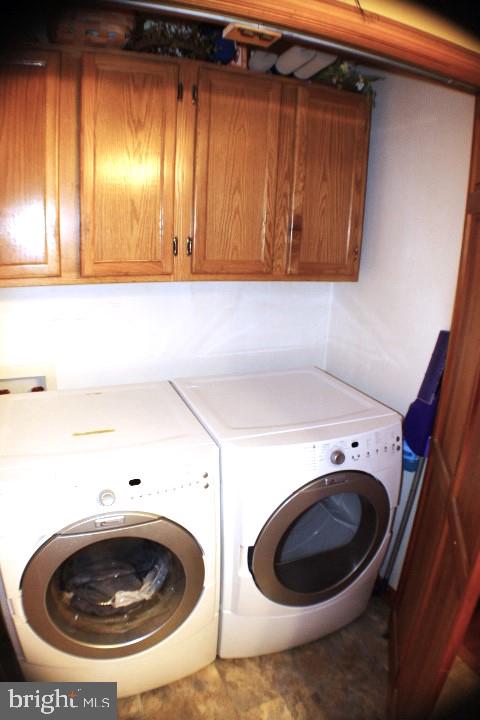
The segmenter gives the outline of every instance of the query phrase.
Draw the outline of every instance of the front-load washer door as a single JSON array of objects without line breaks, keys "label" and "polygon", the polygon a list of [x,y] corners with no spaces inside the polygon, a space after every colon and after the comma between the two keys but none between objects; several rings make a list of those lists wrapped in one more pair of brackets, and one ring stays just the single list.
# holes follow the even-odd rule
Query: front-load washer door
[{"label": "front-load washer door", "polygon": [[390,511],[388,496],[384,486],[372,476],[364,472],[344,471],[330,474],[316,479],[296,491],[279,506],[263,527],[254,546],[249,548],[249,567],[257,586],[266,597],[278,603],[294,606],[308,606],[327,600],[348,587],[368,566],[376,554],[388,530]]},{"label": "front-load washer door", "polygon": [[23,605],[26,617],[33,630],[50,645],[70,654],[93,658],[114,658],[133,654],[156,644],[170,635],[188,618],[202,594],[205,572],[202,550],[194,538],[186,529],[167,519],[146,513],[123,513],[89,518],[66,528],[49,539],[33,556],[25,569],[21,583]]}]

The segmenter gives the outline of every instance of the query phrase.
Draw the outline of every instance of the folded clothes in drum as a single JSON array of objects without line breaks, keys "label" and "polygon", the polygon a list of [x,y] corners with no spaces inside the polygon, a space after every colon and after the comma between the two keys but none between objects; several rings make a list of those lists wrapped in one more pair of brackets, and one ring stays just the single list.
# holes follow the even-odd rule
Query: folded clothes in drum
[{"label": "folded clothes in drum", "polygon": [[169,572],[171,556],[168,550],[163,547],[140,541],[132,542],[126,539],[122,545],[112,548],[112,544],[97,544],[81,551],[64,563],[62,570],[61,585],[65,601],[71,608],[89,614],[100,616],[107,616],[126,613],[136,609],[140,603],[149,599],[162,587]]}]

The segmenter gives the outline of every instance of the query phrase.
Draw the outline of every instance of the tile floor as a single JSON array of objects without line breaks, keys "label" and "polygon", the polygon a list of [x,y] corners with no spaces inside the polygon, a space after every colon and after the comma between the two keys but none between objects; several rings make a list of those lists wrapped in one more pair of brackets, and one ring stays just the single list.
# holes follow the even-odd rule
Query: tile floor
[{"label": "tile floor", "polygon": [[373,598],[365,614],[347,627],[321,640],[281,653],[240,660],[217,660],[206,668],[191,676],[159,689],[119,700],[118,720],[384,720],[385,712],[387,676],[387,641],[385,637],[388,614],[388,606],[377,598]]}]

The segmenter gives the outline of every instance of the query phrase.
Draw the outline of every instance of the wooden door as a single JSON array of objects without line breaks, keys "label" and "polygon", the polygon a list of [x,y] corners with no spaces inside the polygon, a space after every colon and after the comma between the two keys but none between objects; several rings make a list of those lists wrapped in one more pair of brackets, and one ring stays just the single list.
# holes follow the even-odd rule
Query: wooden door
[{"label": "wooden door", "polygon": [[33,278],[57,276],[60,272],[58,208],[58,144],[59,58],[56,52],[31,51],[14,57],[1,59],[0,65],[0,278]]},{"label": "wooden door", "polygon": [[480,443],[480,282],[480,100],[477,99],[475,133],[464,240],[454,316],[444,382],[424,486],[392,616],[392,649],[390,711],[391,717],[400,720],[414,720],[429,716],[470,620],[480,593]]},{"label": "wooden door", "polygon": [[85,276],[170,276],[173,271],[174,199],[177,102],[179,67],[175,61],[152,61],[129,57],[88,53],[83,57],[81,108],[81,273]]},{"label": "wooden door", "polygon": [[365,97],[351,93],[316,87],[298,87],[297,94],[294,139],[294,158],[292,171],[287,268],[288,275],[338,279],[357,279],[362,233],[369,137],[370,103]]},{"label": "wooden door", "polygon": [[282,84],[275,79],[267,76],[246,75],[213,68],[201,67],[199,74],[194,183],[194,220],[192,273],[234,276],[252,275],[262,277],[271,274],[273,263],[273,244],[280,105]]}]

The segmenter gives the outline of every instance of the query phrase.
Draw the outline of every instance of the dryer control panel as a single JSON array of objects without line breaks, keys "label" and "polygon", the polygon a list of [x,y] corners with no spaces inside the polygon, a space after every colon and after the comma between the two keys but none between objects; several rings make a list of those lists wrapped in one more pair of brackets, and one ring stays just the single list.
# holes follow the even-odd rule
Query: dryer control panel
[{"label": "dryer control panel", "polygon": [[388,428],[366,433],[361,433],[347,437],[330,441],[309,444],[306,454],[307,464],[314,473],[329,467],[353,469],[356,465],[379,466],[389,462],[397,455],[401,456],[402,446],[402,439],[399,427]]}]

